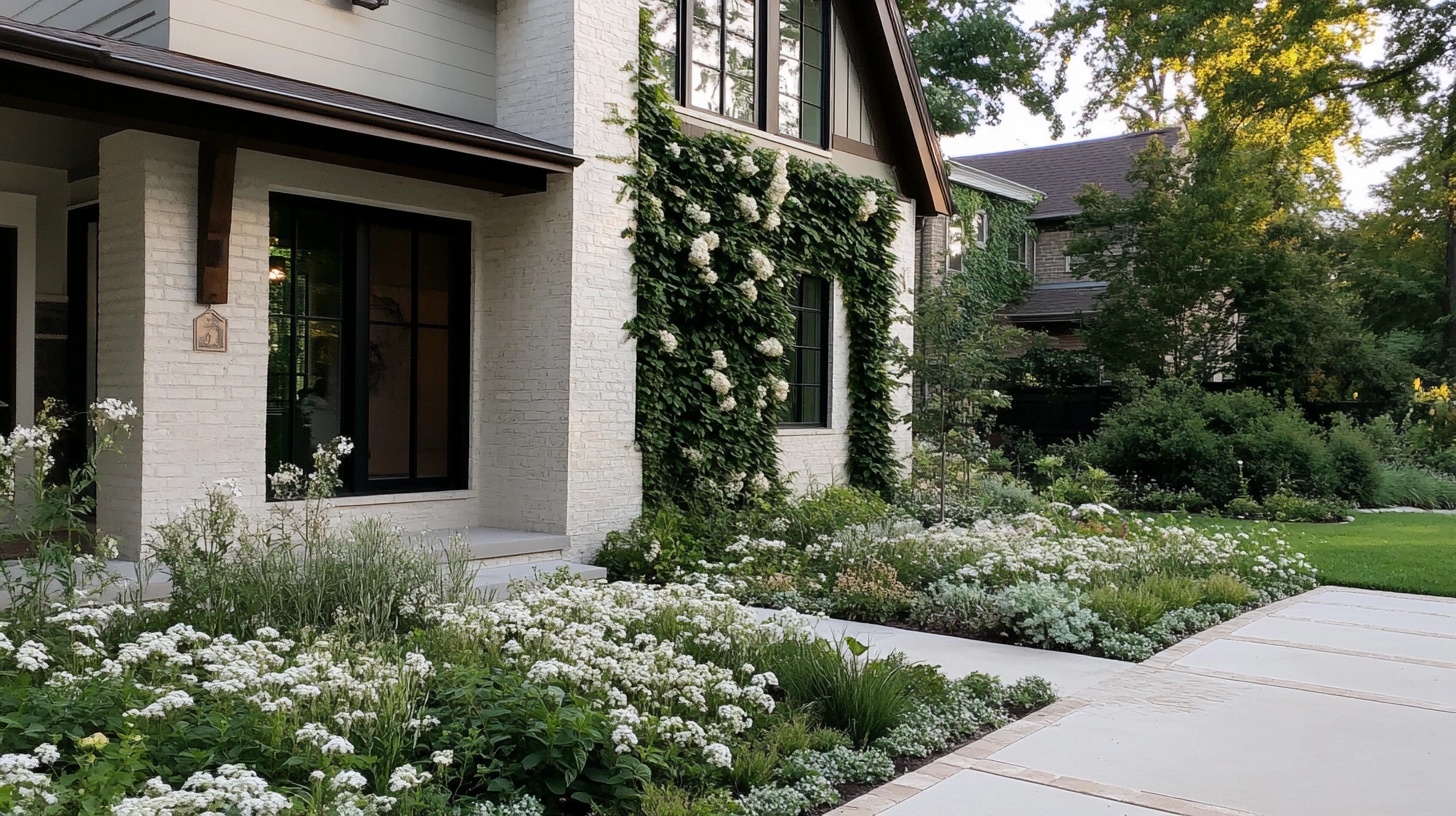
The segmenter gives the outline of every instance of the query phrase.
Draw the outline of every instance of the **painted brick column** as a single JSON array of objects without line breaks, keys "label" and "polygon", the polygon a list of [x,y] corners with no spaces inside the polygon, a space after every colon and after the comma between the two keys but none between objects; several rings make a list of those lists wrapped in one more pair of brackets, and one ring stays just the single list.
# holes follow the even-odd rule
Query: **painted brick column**
[{"label": "painted brick column", "polygon": [[239,298],[217,309],[231,320],[228,353],[193,352],[192,320],[205,309],[196,303],[196,248],[197,142],[128,130],[103,139],[100,145],[100,191],[97,390],[99,395],[135,401],[142,413],[124,454],[102,464],[98,494],[98,525],[120,539],[124,556],[137,557],[154,527],[201,493],[209,481],[256,471],[261,453],[233,439],[241,425],[260,424],[267,343],[237,311]]},{"label": "painted brick column", "polygon": [[545,195],[558,197],[532,228],[517,236],[518,245],[564,244],[559,260],[566,268],[536,269],[535,274],[566,285],[568,304],[565,358],[564,396],[566,409],[564,531],[573,538],[572,556],[586,557],[608,532],[626,525],[641,511],[641,459],[634,446],[636,350],[622,326],[636,312],[629,243],[620,235],[631,219],[631,202],[619,201],[621,166],[601,157],[630,155],[634,145],[619,126],[605,121],[616,111],[631,112],[633,85],[624,67],[636,59],[639,4],[632,0],[502,0],[498,4],[498,124],[502,127],[569,146],[585,160],[562,189],[555,184]]}]

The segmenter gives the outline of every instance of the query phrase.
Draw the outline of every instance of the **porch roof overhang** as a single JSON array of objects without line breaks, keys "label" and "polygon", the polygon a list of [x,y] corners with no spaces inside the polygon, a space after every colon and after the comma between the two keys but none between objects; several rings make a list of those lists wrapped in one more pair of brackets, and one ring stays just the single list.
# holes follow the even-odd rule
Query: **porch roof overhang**
[{"label": "porch roof overhang", "polygon": [[164,49],[0,19],[0,107],[12,107],[252,149],[510,194],[544,191],[548,175],[569,172],[584,161],[568,149],[488,125],[186,55]]}]

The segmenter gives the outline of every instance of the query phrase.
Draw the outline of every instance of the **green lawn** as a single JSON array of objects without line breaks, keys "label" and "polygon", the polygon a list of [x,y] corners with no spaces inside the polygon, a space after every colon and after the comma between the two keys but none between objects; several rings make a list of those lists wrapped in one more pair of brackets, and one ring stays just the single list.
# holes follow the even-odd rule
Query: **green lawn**
[{"label": "green lawn", "polygon": [[[1304,552],[1318,569],[1322,583],[1356,587],[1435,595],[1456,596],[1456,516],[1425,513],[1359,513],[1354,522],[1346,524],[1282,524],[1287,540],[1298,550]],[[1254,525],[1268,526],[1271,522],[1251,522],[1199,517],[1194,522],[1200,526],[1240,529]]]}]

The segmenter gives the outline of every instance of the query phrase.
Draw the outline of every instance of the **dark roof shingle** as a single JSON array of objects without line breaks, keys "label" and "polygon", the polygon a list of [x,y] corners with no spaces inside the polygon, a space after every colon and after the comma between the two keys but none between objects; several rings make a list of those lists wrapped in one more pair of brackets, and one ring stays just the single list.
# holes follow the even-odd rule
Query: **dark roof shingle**
[{"label": "dark roof shingle", "polygon": [[1081,210],[1074,199],[1086,185],[1093,184],[1120,195],[1128,195],[1134,190],[1126,177],[1132,166],[1132,158],[1147,147],[1150,139],[1159,138],[1171,149],[1180,137],[1180,128],[1172,127],[1157,130],[1027,149],[960,157],[952,160],[1044,192],[1045,196],[1027,217],[1032,220],[1064,218],[1078,214]]},{"label": "dark roof shingle", "polygon": [[1031,287],[1021,302],[1008,306],[1000,313],[1014,323],[1067,320],[1082,316],[1091,317],[1098,312],[1097,300],[1108,288],[1106,282],[1084,281],[1047,284]]}]

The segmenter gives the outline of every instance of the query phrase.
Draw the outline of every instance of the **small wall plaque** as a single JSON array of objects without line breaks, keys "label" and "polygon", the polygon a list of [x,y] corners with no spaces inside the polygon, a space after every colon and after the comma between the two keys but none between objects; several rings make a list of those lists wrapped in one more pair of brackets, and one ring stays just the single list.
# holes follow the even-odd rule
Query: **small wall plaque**
[{"label": "small wall plaque", "polygon": [[227,333],[227,319],[210,308],[193,320],[193,350],[199,352],[226,352],[228,344]]}]

